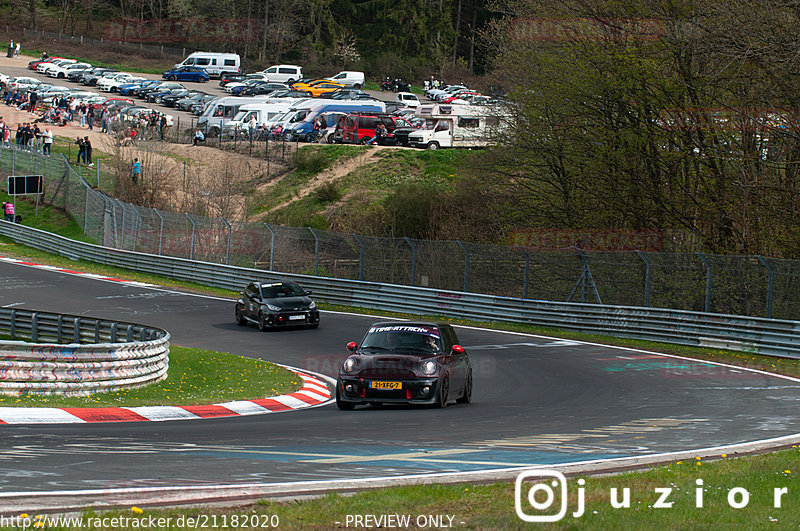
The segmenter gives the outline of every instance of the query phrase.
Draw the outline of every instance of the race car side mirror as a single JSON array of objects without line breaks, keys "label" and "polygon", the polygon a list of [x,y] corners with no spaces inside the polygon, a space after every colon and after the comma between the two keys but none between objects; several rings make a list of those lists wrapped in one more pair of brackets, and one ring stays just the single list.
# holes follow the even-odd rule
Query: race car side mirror
[{"label": "race car side mirror", "polygon": [[347,349],[352,352],[356,350],[358,346],[356,342],[349,342],[346,346]]},{"label": "race car side mirror", "polygon": [[462,354],[464,353],[464,349],[462,346],[458,345],[454,345],[452,348],[452,352],[458,354]]}]

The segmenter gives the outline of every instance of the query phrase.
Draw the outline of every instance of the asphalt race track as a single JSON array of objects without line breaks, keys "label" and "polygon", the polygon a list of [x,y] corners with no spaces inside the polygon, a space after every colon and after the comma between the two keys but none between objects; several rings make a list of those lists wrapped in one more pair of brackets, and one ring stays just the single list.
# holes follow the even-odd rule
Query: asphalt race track
[{"label": "asphalt race track", "polygon": [[[193,421],[40,425],[0,425],[0,492],[39,491],[302,481],[472,471],[637,456],[761,440],[800,433],[800,382],[727,367],[635,351],[535,336],[459,328],[458,335],[473,360],[475,378],[474,403],[439,410],[424,408],[361,408],[344,413],[332,405],[289,413]],[[261,333],[254,326],[243,328],[234,323],[232,301],[151,288],[135,287],[0,262],[0,304],[4,306],[112,318],[157,326],[169,330],[175,344],[243,354],[333,375],[335,364],[346,357],[345,343],[358,339],[375,317],[324,312],[320,329]]]}]

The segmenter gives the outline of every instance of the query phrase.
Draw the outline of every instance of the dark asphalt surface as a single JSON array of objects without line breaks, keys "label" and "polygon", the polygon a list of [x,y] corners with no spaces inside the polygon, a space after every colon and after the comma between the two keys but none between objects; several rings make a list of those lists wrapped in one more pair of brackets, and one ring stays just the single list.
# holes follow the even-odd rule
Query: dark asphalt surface
[{"label": "dark asphalt surface", "polygon": [[[781,378],[633,351],[541,337],[459,328],[458,335],[472,358],[475,374],[474,403],[440,410],[417,408],[361,408],[344,413],[331,406],[295,412],[212,420],[116,424],[83,424],[35,426],[0,425],[0,492],[149,486],[292,481],[476,470],[643,455],[765,439],[800,432],[800,416],[796,412],[800,384]],[[115,284],[0,262],[0,305],[126,320],[163,327],[172,333],[173,343],[259,357],[332,375],[337,361],[346,357],[346,341],[358,339],[375,317],[324,312],[320,329],[261,333],[254,327],[241,328],[234,323],[232,301]]]}]

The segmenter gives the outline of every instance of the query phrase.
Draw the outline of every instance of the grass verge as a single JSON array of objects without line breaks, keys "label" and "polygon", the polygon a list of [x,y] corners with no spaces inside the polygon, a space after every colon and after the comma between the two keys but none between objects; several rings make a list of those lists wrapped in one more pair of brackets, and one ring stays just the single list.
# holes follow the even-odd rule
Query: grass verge
[{"label": "grass verge", "polygon": [[239,400],[257,399],[291,393],[302,387],[302,380],[292,372],[260,359],[252,359],[230,354],[172,345],[170,349],[170,364],[167,379],[142,388],[97,394],[87,397],[29,396],[17,397],[0,396],[0,407],[129,407],[163,405],[200,405]]},{"label": "grass verge", "polygon": [[[566,506],[569,510],[562,521],[549,524],[538,524],[545,529],[754,529],[776,526],[783,528],[796,525],[800,517],[800,491],[797,487],[800,458],[797,447],[792,449],[744,458],[720,455],[719,460],[704,462],[694,459],[653,467],[645,471],[598,477],[588,477],[584,486],[577,485],[577,478],[568,479]],[[384,527],[426,528],[440,521],[440,526],[464,529],[519,529],[531,527],[516,516],[514,483],[427,485],[372,490],[351,495],[331,493],[316,499],[290,502],[260,501],[254,504],[235,508],[209,508],[143,509],[136,507],[125,510],[100,513],[89,511],[83,512],[84,528],[132,528],[131,520],[163,519],[161,528],[186,529],[198,525],[198,520],[229,528],[257,528],[267,522],[282,529],[323,529],[351,527],[376,527],[378,518],[390,516],[398,520],[384,520]],[[524,484],[522,499],[527,515],[537,514],[527,503],[527,494],[534,483]],[[128,525],[100,525],[101,518],[129,518]],[[781,507],[776,507],[775,489],[788,489],[781,497]],[[582,515],[572,516],[579,508],[579,495],[586,502]],[[551,510],[538,514],[554,514],[562,499],[557,497]],[[619,508],[611,507],[612,498],[621,503],[627,498],[630,502]],[[536,501],[542,502],[544,497],[541,492]],[[661,504],[658,500],[664,493],[666,497]]]}]

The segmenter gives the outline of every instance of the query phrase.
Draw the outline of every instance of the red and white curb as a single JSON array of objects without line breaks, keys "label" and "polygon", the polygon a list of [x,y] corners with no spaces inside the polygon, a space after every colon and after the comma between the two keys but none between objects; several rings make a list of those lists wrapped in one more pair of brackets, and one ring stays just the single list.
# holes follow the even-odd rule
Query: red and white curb
[{"label": "red and white curb", "polygon": [[50,271],[80,276],[86,278],[128,285],[136,287],[157,287],[156,285],[110,277],[102,275],[82,272],[58,267],[28,262],[21,260],[5,257],[0,257],[0,261]]},{"label": "red and white curb", "polygon": [[5,407],[0,408],[0,424],[54,424],[77,423],[155,421],[190,420],[265,414],[303,409],[328,404],[332,399],[330,390],[322,375],[314,375],[286,367],[303,379],[304,385],[300,390],[290,394],[261,399],[238,401],[207,405],[191,406],[158,406],[103,408],[57,408]]}]

